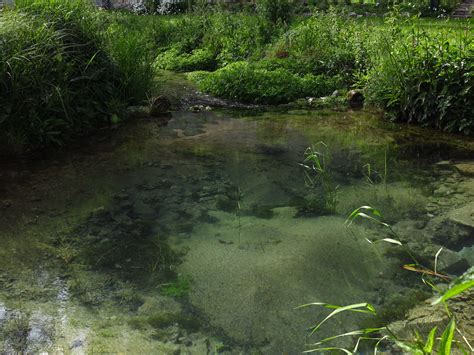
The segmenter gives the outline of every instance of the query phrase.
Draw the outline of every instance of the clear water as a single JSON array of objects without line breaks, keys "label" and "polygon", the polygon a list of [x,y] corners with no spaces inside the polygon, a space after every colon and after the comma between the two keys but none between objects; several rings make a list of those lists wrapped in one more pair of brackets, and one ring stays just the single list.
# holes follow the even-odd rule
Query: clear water
[{"label": "clear water", "polygon": [[[104,139],[92,138],[71,151],[56,154],[45,160],[4,163],[0,177],[0,283],[0,348],[4,351],[60,351],[75,353],[248,353],[298,353],[316,339],[376,323],[377,318],[345,316],[330,322],[311,338],[307,329],[325,314],[320,308],[294,308],[312,302],[347,304],[367,301],[389,314],[395,304],[402,308],[402,296],[423,297],[417,289],[420,277],[402,272],[400,252],[385,256],[384,249],[371,247],[364,238],[379,239],[384,232],[367,223],[355,223],[349,231],[343,223],[353,208],[368,204],[378,207],[391,225],[403,220],[425,222],[439,173],[432,163],[472,153],[473,142],[428,131],[385,123],[367,113],[304,112],[249,114],[242,112],[176,113],[165,128],[152,121],[141,121],[107,133]],[[302,163],[308,146],[314,146],[325,154],[327,178],[332,192],[318,182],[310,187]],[[329,192],[338,196],[330,214],[325,207]]]}]

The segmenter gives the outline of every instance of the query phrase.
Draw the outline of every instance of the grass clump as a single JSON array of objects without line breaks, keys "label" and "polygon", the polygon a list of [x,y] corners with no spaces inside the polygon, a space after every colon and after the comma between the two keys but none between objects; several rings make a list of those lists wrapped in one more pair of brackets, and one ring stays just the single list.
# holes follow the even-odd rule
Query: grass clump
[{"label": "grass clump", "polygon": [[149,73],[149,68],[142,55],[138,55],[138,38],[117,36],[117,31],[108,31],[109,24],[95,7],[84,1],[40,1],[22,0],[16,2],[16,8],[4,10],[0,15],[0,37],[2,41],[0,48],[0,117],[1,141],[11,148],[37,147],[64,143],[73,137],[108,123],[112,114],[120,114],[124,105],[143,99],[151,81],[142,81]]}]

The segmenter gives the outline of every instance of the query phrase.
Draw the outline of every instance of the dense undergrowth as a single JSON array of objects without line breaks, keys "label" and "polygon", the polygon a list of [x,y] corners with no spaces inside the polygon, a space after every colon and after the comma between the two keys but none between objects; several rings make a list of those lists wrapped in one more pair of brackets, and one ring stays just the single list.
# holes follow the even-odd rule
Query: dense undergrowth
[{"label": "dense undergrowth", "polygon": [[[220,38],[221,46],[211,46],[204,40],[191,42],[196,45],[190,49],[181,45],[182,41],[176,42],[158,56],[157,67],[178,71],[201,70],[188,76],[196,82],[200,89],[217,96],[252,103],[276,104],[293,101],[297,98],[327,96],[337,89],[359,88],[365,93],[367,104],[383,108],[390,118],[408,122],[414,122],[452,132],[472,133],[474,126],[473,108],[474,104],[474,45],[470,26],[451,28],[447,22],[447,27],[441,28],[425,26],[416,18],[404,18],[395,13],[383,22],[355,20],[334,12],[313,16],[292,26],[280,25],[267,26],[274,29],[266,36],[239,37],[240,47],[227,46],[227,38],[233,39],[232,33],[221,32]],[[249,28],[237,16],[229,20],[239,23],[225,28]],[[211,33],[211,29],[203,26],[202,33]],[[247,48],[238,54],[235,48]],[[258,33],[254,27],[249,33]]]},{"label": "dense undergrowth", "polygon": [[2,144],[13,150],[63,143],[94,128],[108,124],[112,115],[119,116],[125,105],[138,102],[145,98],[152,82],[152,66],[142,45],[143,41],[138,32],[128,32],[108,20],[94,7],[88,3],[80,1],[43,1],[18,0],[15,9],[5,9],[0,15],[0,136]]},{"label": "dense undergrowth", "polygon": [[18,0],[15,8],[0,12],[0,141],[12,149],[62,144],[74,137],[117,120],[127,105],[144,103],[153,86],[154,70],[163,69],[181,72],[195,72],[189,75],[201,90],[220,97],[251,103],[276,104],[291,102],[300,98],[327,96],[336,90],[360,89],[366,97],[366,104],[380,107],[393,119],[418,123],[454,132],[472,133],[474,129],[473,107],[474,53],[472,30],[468,21],[424,20],[402,16],[399,8],[383,19],[371,17],[356,18],[338,10],[315,12],[310,17],[294,16],[295,11],[288,11],[287,2],[262,0],[251,10],[230,11],[220,8],[200,7],[186,14],[161,16],[140,16],[125,12],[109,12],[100,10],[81,0]]},{"label": "dense undergrowth", "polygon": [[452,132],[472,133],[474,128],[473,105],[474,45],[470,23],[450,20],[422,20],[417,17],[407,17],[401,6],[384,18],[354,18],[333,9],[323,13],[316,12],[308,18],[279,16],[277,11],[268,13],[268,7],[260,13],[214,11],[163,18],[155,23],[156,32],[167,36],[156,36],[156,68],[182,72],[193,72],[189,76],[201,90],[216,96],[249,103],[270,104],[288,103],[300,98],[328,96],[338,88],[340,92],[356,87],[364,93],[368,105],[381,107],[390,118],[408,122],[414,122]]}]

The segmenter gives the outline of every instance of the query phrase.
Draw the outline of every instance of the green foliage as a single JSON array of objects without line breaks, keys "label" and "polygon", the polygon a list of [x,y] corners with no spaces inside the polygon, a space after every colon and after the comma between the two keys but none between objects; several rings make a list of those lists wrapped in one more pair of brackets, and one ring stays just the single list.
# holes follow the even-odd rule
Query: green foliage
[{"label": "green foliage", "polygon": [[269,28],[261,18],[243,13],[231,13],[222,11],[203,14],[184,15],[176,19],[157,22],[155,34],[164,31],[168,36],[156,36],[157,44],[160,48],[155,64],[159,68],[177,71],[214,70],[219,66],[223,66],[233,62],[245,60],[252,57],[258,57],[269,40],[274,30]]},{"label": "green foliage", "polygon": [[307,20],[302,22],[287,33],[277,44],[277,48],[288,50],[289,57],[297,62],[300,69],[306,72],[316,74],[325,73],[331,75],[342,74],[346,73],[350,75],[357,69],[363,68],[366,64],[368,55],[366,45],[370,42],[371,32],[366,28],[356,21],[332,11],[326,14],[316,13]]},{"label": "green foliage", "polygon": [[2,41],[0,48],[0,113],[1,142],[11,147],[40,146],[63,143],[72,137],[108,123],[110,116],[129,102],[135,102],[143,98],[150,85],[150,66],[139,52],[138,36],[127,36],[115,30],[107,30],[108,23],[94,6],[82,1],[39,1],[21,0],[16,2],[16,9],[7,9],[0,14],[0,37]]},{"label": "green foliage", "polygon": [[474,116],[472,112],[474,105],[474,43],[468,31],[455,34],[444,31],[435,35],[424,29],[411,24],[408,31],[403,30],[397,24],[389,25],[384,40],[380,40],[378,50],[374,51],[371,65],[366,76],[360,84],[364,86],[368,102],[385,108],[393,118],[408,122],[412,122],[452,132],[472,133],[474,128]]},{"label": "green foliage", "polygon": [[[456,325],[456,321],[454,316],[450,316],[450,320],[443,332],[440,338],[436,338],[437,326],[433,327],[430,331],[425,341],[417,332],[413,339],[404,339],[400,338],[390,330],[387,326],[381,327],[360,329],[328,337],[311,344],[311,349],[305,352],[320,352],[338,350],[350,354],[356,354],[362,341],[371,341],[374,345],[376,354],[379,345],[383,342],[388,342],[393,344],[400,349],[409,353],[422,355],[439,354],[448,355],[452,353],[452,348],[453,344],[462,349],[461,342],[466,340],[462,336],[460,341],[454,341],[456,330],[462,335]],[[317,332],[321,326],[339,314],[347,312],[354,312],[365,313],[371,315],[377,315],[376,311],[373,306],[367,303],[360,303],[343,306],[339,306],[323,303],[311,303],[297,308],[312,306],[321,306],[328,309],[334,309],[325,318],[316,325],[311,327],[311,335]],[[350,349],[328,345],[333,341],[340,338],[350,338],[357,337],[354,347]],[[434,349],[437,342],[437,351]],[[448,293],[452,290],[453,289],[449,289]],[[470,285],[471,289],[474,285]],[[448,306],[446,305],[449,314]]]},{"label": "green foliage", "polygon": [[285,69],[281,68],[273,70],[262,69],[257,65],[246,62],[237,62],[229,65],[212,73],[207,73],[201,72],[193,73],[188,77],[197,83],[198,87],[202,90],[216,96],[239,101],[251,103],[271,104],[286,103],[301,97],[310,96],[323,96],[331,93],[338,87],[339,82],[323,75],[316,75],[308,74],[301,76],[292,73]]},{"label": "green foliage", "polygon": [[456,284],[451,288],[443,295],[432,303],[432,305],[434,305],[445,302],[451,298],[456,296],[465,291],[473,287],[474,287],[474,280],[467,280],[469,281],[464,281],[460,283]]},{"label": "green foliage", "polygon": [[173,47],[157,57],[156,64],[158,68],[179,72],[181,71],[186,72],[198,70],[214,70],[217,66],[215,55],[209,48],[199,48],[195,49],[190,53],[183,53],[177,47]]},{"label": "green foliage", "polygon": [[256,9],[257,13],[268,21],[275,24],[280,22],[281,23],[287,23],[290,19],[294,4],[288,0],[256,0]]}]

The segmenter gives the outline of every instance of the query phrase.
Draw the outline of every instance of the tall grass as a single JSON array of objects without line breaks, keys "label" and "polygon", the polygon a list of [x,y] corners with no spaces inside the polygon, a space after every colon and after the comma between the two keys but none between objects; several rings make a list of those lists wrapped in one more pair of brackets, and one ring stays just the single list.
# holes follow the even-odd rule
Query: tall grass
[{"label": "tall grass", "polygon": [[99,10],[86,1],[46,0],[18,0],[15,9],[5,9],[0,16],[0,37],[2,41],[0,48],[0,140],[10,148],[19,149],[62,143],[93,128],[107,124],[112,114],[119,114],[124,105],[144,99],[145,93],[150,87],[150,65],[140,52],[141,48],[137,37],[125,36],[109,29],[111,24]]},{"label": "tall grass", "polygon": [[452,132],[461,132],[469,134],[474,132],[474,43],[470,27],[454,31],[450,29],[439,29],[435,32],[419,26],[410,19],[404,27],[396,25],[380,31],[385,34],[385,38],[378,41],[378,48],[372,52],[371,64],[368,69],[366,79],[361,81],[369,102],[384,108],[392,118],[408,122],[412,122]]}]

